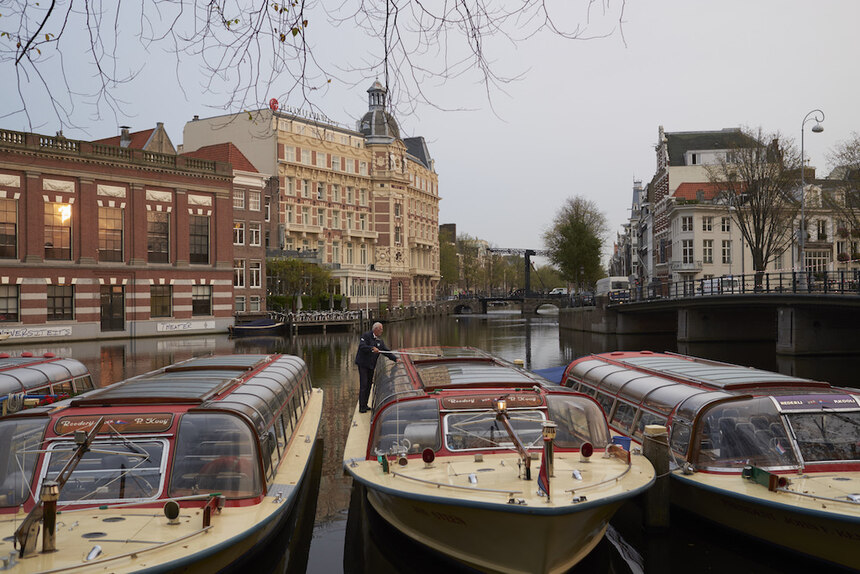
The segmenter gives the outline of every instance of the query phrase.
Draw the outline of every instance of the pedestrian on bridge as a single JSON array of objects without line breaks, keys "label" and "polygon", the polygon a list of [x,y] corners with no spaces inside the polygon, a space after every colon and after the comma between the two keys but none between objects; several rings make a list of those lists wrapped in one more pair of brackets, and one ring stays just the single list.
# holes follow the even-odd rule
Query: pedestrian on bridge
[{"label": "pedestrian on bridge", "polygon": [[358,366],[360,382],[359,395],[359,409],[360,413],[368,412],[368,403],[369,395],[377,362],[380,354],[384,354],[390,360],[397,362],[397,358],[385,344],[381,338],[383,327],[381,323],[375,322],[370,331],[361,335],[357,352],[354,363]]}]

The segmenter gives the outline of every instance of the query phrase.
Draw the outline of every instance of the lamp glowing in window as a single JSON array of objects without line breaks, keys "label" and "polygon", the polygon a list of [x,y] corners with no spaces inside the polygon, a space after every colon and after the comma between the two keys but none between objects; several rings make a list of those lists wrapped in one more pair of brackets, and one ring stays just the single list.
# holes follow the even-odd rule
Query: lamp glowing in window
[{"label": "lamp glowing in window", "polygon": [[71,204],[59,204],[57,208],[62,222],[64,223],[70,219],[71,215]]}]

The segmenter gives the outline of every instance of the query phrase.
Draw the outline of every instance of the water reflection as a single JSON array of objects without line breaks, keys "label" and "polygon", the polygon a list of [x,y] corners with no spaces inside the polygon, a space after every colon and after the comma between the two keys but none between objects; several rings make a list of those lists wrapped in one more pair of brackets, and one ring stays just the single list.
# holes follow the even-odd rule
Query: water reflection
[{"label": "water reflection", "polygon": [[[345,478],[341,467],[342,453],[358,391],[357,375],[353,363],[358,333],[316,333],[287,338],[265,337],[230,339],[226,334],[192,337],[42,344],[36,348],[19,344],[4,344],[4,350],[14,353],[24,350],[77,358],[85,363],[101,386],[193,357],[213,353],[290,353],[303,357],[309,365],[314,383],[326,391],[321,435],[324,439],[315,527],[308,560],[307,572],[326,574],[344,569],[351,572],[400,572],[406,570],[424,571],[429,563],[449,570],[447,561],[394,533],[383,523],[378,529],[374,516],[363,517],[348,512],[354,501],[351,479]],[[673,336],[602,335],[559,330],[557,315],[526,318],[517,313],[503,313],[422,319],[386,325],[384,338],[391,348],[441,345],[478,347],[509,360],[523,359],[530,370],[559,366],[585,354],[618,350],[672,351],[855,386],[860,357],[777,357],[773,344],[677,344]],[[627,505],[613,521],[615,530],[575,572],[658,572],[699,570],[705,565],[710,571],[775,572],[817,567],[712,526],[694,517],[673,514],[673,526],[667,534],[643,534],[633,505]],[[369,521],[353,524],[354,518]]]}]

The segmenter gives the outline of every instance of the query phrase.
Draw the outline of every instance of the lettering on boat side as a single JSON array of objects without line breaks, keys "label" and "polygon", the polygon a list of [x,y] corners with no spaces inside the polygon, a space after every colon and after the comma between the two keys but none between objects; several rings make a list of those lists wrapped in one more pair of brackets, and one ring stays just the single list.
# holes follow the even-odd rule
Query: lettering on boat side
[{"label": "lettering on boat side", "polygon": [[[478,395],[477,396],[443,397],[441,400],[442,408],[449,409],[473,409],[477,408],[490,409],[494,407],[497,397],[494,395]],[[506,403],[508,408],[517,407],[534,407],[542,405],[543,401],[542,397],[535,395],[522,395],[510,394],[506,396]]]},{"label": "lettering on boat side", "polygon": [[421,507],[413,506],[412,508],[414,512],[423,516],[431,517],[444,522],[466,526],[467,524],[463,519],[458,516],[449,514],[443,512],[427,510]]},{"label": "lettering on boat side", "polygon": [[[172,426],[173,414],[169,413],[148,413],[144,415],[135,414],[117,415],[106,419],[102,429],[106,432],[113,430],[123,433],[140,432],[162,432],[167,430]],[[62,417],[55,423],[55,433],[59,435],[71,434],[78,430],[88,430],[93,427],[101,415],[78,415]]]}]

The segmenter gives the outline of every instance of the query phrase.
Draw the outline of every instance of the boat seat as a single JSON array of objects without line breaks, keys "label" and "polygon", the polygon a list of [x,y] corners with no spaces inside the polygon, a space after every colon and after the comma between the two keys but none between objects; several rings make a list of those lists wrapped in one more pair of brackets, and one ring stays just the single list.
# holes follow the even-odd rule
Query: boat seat
[{"label": "boat seat", "polygon": [[771,449],[771,442],[774,437],[770,431],[762,429],[757,429],[755,432],[755,436],[757,441],[763,450]]},{"label": "boat seat", "polygon": [[754,456],[762,454],[762,449],[757,440],[755,432],[755,428],[753,424],[749,422],[740,422],[736,424],[735,430],[738,440],[738,444],[740,451],[735,456],[747,457],[748,456]]},{"label": "boat seat", "polygon": [[778,423],[771,423],[769,429],[773,436],[779,438],[787,438],[784,426]]},{"label": "boat seat", "polygon": [[735,432],[736,420],[734,417],[721,417],[718,422],[719,433],[721,449],[720,454],[720,458],[729,458],[737,456],[739,449]]},{"label": "boat seat", "polygon": [[757,430],[768,430],[770,425],[767,417],[760,415],[755,415],[750,417],[750,421]]}]

